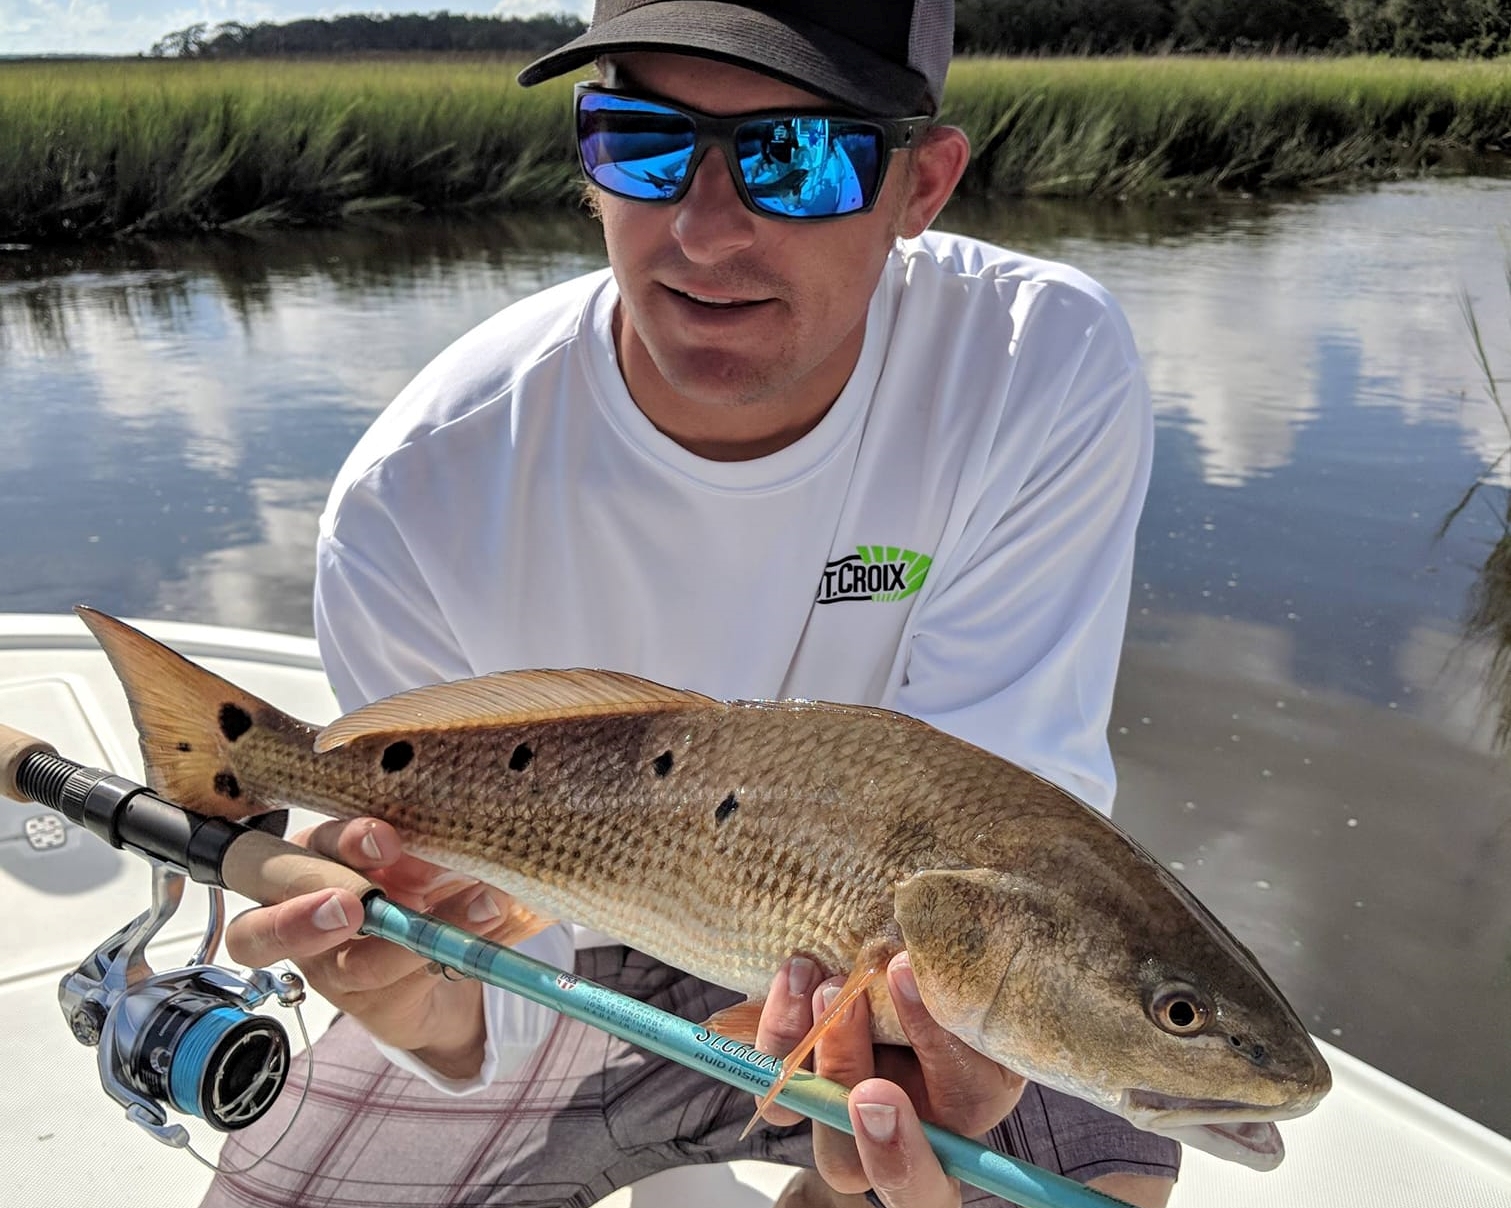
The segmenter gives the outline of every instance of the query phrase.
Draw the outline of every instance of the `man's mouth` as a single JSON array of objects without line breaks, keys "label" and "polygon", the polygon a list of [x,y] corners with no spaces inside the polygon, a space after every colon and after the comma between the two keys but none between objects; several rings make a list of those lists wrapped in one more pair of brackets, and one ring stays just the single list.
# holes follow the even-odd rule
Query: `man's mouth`
[{"label": "man's mouth", "polygon": [[761,305],[766,299],[743,299],[713,296],[667,287],[675,295],[699,306],[715,310],[736,310]]}]

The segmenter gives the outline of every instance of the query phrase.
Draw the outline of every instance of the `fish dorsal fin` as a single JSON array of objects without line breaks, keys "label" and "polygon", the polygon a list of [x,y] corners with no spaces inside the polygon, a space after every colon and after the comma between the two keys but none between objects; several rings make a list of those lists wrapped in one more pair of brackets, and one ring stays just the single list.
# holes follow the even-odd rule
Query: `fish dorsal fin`
[{"label": "fish dorsal fin", "polygon": [[697,693],[672,688],[626,673],[586,669],[509,671],[409,690],[372,703],[336,720],[318,734],[314,750],[320,754],[361,738],[494,725],[516,725],[539,721],[708,707],[722,703]]}]

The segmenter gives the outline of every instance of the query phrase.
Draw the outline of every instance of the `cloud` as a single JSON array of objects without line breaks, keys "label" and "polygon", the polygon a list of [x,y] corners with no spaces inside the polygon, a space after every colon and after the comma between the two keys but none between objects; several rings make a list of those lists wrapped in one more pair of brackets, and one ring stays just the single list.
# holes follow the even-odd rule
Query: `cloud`
[{"label": "cloud", "polygon": [[448,8],[454,12],[474,12],[505,17],[560,13],[585,18],[591,14],[591,0],[501,0],[490,7],[487,0],[462,0],[446,4],[427,2],[374,4],[363,0],[342,0],[334,4],[312,3],[308,0],[206,0],[187,4],[179,0],[0,0],[0,56],[75,54],[131,55],[145,53],[166,34],[201,21],[212,27],[227,20],[253,24],[263,21],[282,22],[313,16],[332,16],[342,12],[408,13]]},{"label": "cloud", "polygon": [[561,14],[577,17],[585,20],[591,15],[592,0],[500,0],[491,10],[493,15],[501,17],[519,17]]}]

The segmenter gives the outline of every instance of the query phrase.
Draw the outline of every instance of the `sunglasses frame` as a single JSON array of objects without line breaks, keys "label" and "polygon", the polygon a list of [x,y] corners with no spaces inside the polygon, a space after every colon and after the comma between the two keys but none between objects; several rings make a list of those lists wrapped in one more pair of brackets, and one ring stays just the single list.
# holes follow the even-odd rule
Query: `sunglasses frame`
[{"label": "sunglasses frame", "polygon": [[[885,118],[843,111],[789,107],[722,116],[713,115],[650,93],[610,88],[587,81],[574,86],[574,131],[580,168],[593,186],[617,197],[647,205],[673,205],[683,200],[700,166],[710,147],[720,148],[743,206],[760,217],[789,222],[812,223],[846,218],[873,210],[880,196],[893,152],[913,147],[936,120],[931,117]],[[807,215],[782,213],[761,207],[752,196],[740,170],[740,158],[735,137],[742,125],[763,120],[795,120],[803,118],[837,119],[873,128],[880,133],[882,142],[874,194],[864,206],[837,214]],[[592,176],[583,148],[583,98],[596,95],[654,104],[692,120],[695,137],[687,169],[674,192],[668,196],[647,198],[633,196],[602,184]]]}]

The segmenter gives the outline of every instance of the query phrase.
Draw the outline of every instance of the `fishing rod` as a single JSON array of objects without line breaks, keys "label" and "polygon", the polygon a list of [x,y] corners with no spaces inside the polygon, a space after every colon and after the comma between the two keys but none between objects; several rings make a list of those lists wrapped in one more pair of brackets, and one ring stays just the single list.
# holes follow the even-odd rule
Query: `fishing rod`
[{"label": "fishing rod", "polygon": [[[42,740],[0,724],[0,795],[49,807],[117,849],[130,851],[154,865],[154,908],[107,940],[60,984],[60,1004],[77,1040],[99,1049],[99,1072],[106,1092],[127,1108],[127,1116],[162,1142],[184,1148],[188,1130],[168,1122],[165,1104],[227,1133],[251,1124],[270,1108],[288,1079],[290,1046],[280,1025],[252,1010],[272,1000],[294,1007],[303,999],[303,983],[295,974],[255,970],[242,979],[210,964],[222,929],[221,891],[229,889],[266,906],[321,889],[348,888],[364,902],[362,933],[382,937],[443,966],[526,998],[755,1096],[765,1095],[781,1072],[781,1061],[751,1046],[393,902],[359,872],[249,824],[199,814],[159,797],[147,785],[67,759]],[[945,1170],[955,1178],[1028,1208],[1104,1208],[1124,1202],[925,1122],[923,1130]],[[211,887],[212,913],[200,950],[186,968],[155,975],[146,963],[145,946],[176,908],[185,877]],[[853,1135],[844,1086],[799,1070],[775,1100],[816,1121]]]}]

